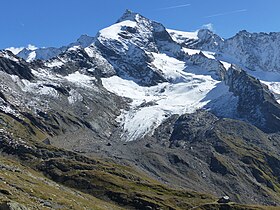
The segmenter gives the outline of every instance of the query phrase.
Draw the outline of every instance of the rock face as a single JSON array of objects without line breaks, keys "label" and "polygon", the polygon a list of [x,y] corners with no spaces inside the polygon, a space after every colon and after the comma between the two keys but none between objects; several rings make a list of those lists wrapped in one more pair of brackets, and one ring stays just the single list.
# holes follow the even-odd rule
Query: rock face
[{"label": "rock face", "polygon": [[241,31],[233,37],[227,40],[224,45],[224,49],[222,51],[226,53],[230,56],[238,60],[242,64],[246,67],[253,70],[276,71],[280,71],[279,49],[280,43],[280,33],[250,33],[246,31]]},{"label": "rock face", "polygon": [[24,79],[30,80],[34,77],[33,76],[29,67],[27,63],[13,55],[14,54],[8,51],[1,51],[0,54],[0,71],[2,71],[12,75],[17,75],[19,78]]},{"label": "rock face", "polygon": [[95,44],[105,58],[113,65],[116,70],[118,75],[122,77],[130,77],[138,83],[142,85],[154,85],[160,82],[165,82],[166,80],[161,73],[153,70],[147,63],[150,63],[153,59],[148,52],[162,53],[171,54],[179,57],[181,46],[174,42],[164,26],[159,23],[150,20],[144,17],[139,14],[126,11],[126,13],[120,18],[116,24],[100,31],[97,35]]},{"label": "rock face", "polygon": [[[259,180],[258,182],[271,187],[269,191],[273,192],[275,188],[270,184],[271,180],[263,179],[269,171],[275,171],[279,166],[268,164],[267,156],[274,154],[276,158],[278,155],[276,151],[279,146],[279,141],[277,143],[268,136],[253,126],[242,122],[228,119],[219,119],[212,115],[204,111],[197,112],[199,113],[184,115],[172,122],[166,122],[155,132],[154,136],[160,144],[173,149],[169,152],[172,152],[178,156],[176,162],[172,162],[172,167],[168,164],[167,155],[163,154],[161,161],[166,163],[165,167],[171,168],[175,170],[170,172],[164,167],[158,167],[156,170],[158,174],[162,173],[169,177],[172,173],[177,178],[173,180],[184,179],[188,180],[180,183],[187,183],[188,187],[191,187],[199,183],[200,186],[209,183],[219,183],[211,190],[220,195],[225,188],[228,195],[236,201],[236,194],[251,195],[253,194],[258,195],[261,200],[266,198],[260,198],[264,195],[266,190],[262,191],[259,187],[255,187],[249,183],[252,181],[242,179],[246,174],[254,179]],[[277,174],[273,173],[267,176],[275,177],[271,179],[275,180],[275,184],[278,185]],[[242,202],[248,202],[253,197],[247,196]],[[192,182],[193,178],[197,180],[197,183]],[[144,163],[151,167],[148,161]],[[220,190],[216,186],[223,186]],[[258,173],[262,178],[258,179]],[[247,189],[243,188],[246,184]],[[151,152],[156,150],[150,149]],[[262,165],[262,157],[264,165]],[[256,174],[255,170],[259,171]]]},{"label": "rock face", "polygon": [[240,118],[244,118],[253,124],[264,130],[268,132],[279,132],[280,126],[280,106],[277,102],[273,95],[266,86],[262,85],[260,81],[249,75],[243,70],[233,67],[228,70],[227,76],[225,79],[227,85],[229,85],[230,89],[233,93],[239,97],[238,105],[237,110]]},{"label": "rock face", "polygon": [[94,45],[84,48],[78,46],[70,48],[58,56],[47,61],[43,64],[42,68],[47,68],[54,72],[64,75],[68,75],[78,71],[87,75],[99,78],[102,77],[107,77],[115,75],[116,73],[113,67],[106,59],[102,57],[101,53],[98,51]]},{"label": "rock face", "polygon": [[[227,194],[235,202],[269,205],[279,205],[280,127],[280,106],[275,97],[278,93],[280,78],[265,75],[278,75],[278,56],[278,37],[277,33],[265,34],[252,34],[243,31],[230,39],[223,39],[206,29],[191,33],[168,30],[161,24],[127,10],[122,17],[113,25],[100,31],[95,37],[83,36],[75,42],[65,47],[24,50],[17,56],[24,57],[26,61],[7,51],[0,51],[0,134],[1,152],[15,157],[22,161],[35,161],[27,166],[40,171],[53,180],[97,197],[110,200],[123,205],[140,209],[175,208],[179,206],[194,207],[195,203],[184,200],[190,195],[183,193],[181,197],[176,190],[169,195],[171,204],[165,202],[165,194],[170,188],[157,187],[145,179],[140,179],[140,175],[110,163],[101,163],[90,158],[94,156],[111,159],[118,164],[130,165],[145,172],[149,176],[174,186],[213,194],[217,197]],[[146,198],[147,189],[154,189]],[[255,78],[254,73],[265,78]],[[134,193],[133,189],[141,190]],[[253,72],[248,69],[258,70]]]},{"label": "rock face", "polygon": [[0,209],[5,210],[27,210],[29,209],[24,206],[15,202],[8,202],[0,204]]}]

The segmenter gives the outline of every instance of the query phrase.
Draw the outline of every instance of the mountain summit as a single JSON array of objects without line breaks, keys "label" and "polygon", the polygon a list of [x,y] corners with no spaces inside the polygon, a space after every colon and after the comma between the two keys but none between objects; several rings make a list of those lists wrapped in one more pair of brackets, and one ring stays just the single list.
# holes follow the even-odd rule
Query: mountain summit
[{"label": "mountain summit", "polygon": [[[280,104],[279,33],[252,33],[241,31],[231,38],[225,39],[206,29],[193,32],[185,32],[167,29],[162,24],[127,10],[116,23],[99,31],[94,38],[83,34],[76,42],[59,48],[24,49],[16,55],[6,50],[0,52],[0,73],[1,78],[0,97],[2,148],[3,152],[22,161],[29,160],[27,167],[42,172],[55,181],[117,205],[139,209],[193,208],[199,205],[195,202],[191,204],[185,197],[198,195],[173,191],[145,179],[140,179],[137,170],[162,183],[185,189],[203,192],[218,197],[227,195],[236,203],[267,205],[280,205],[280,157]],[[220,208],[220,204],[213,202],[212,196],[200,196],[198,203]],[[92,160],[93,156],[108,159],[109,163]],[[237,204],[228,204],[229,208],[243,209]],[[29,162],[33,157],[36,163]],[[52,208],[58,205],[52,202]],[[136,170],[129,173],[131,168]]]}]

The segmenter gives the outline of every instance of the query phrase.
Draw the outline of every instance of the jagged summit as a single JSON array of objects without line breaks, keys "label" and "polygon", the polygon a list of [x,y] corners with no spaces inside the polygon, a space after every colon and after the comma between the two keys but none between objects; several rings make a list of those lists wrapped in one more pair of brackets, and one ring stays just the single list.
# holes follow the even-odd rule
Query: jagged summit
[{"label": "jagged summit", "polygon": [[24,79],[30,80],[33,79],[33,75],[27,63],[22,59],[21,59],[8,50],[3,50],[1,51],[0,52],[0,72],[5,72],[9,74],[18,76],[19,78]]},{"label": "jagged summit", "polygon": [[132,21],[137,23],[137,25],[143,25],[143,27],[145,27],[150,30],[153,31],[161,32],[165,30],[165,28],[162,24],[155,21],[149,19],[140,14],[127,9],[121,17],[121,18],[118,19],[117,23],[123,22],[126,21]]},{"label": "jagged summit", "polygon": [[211,39],[216,36],[218,35],[214,34],[214,32],[208,29],[200,29],[199,31],[198,29],[197,35],[199,39],[206,41]]},{"label": "jagged summit", "polygon": [[242,30],[238,32],[237,32],[235,36],[251,36],[251,33],[246,30]]},{"label": "jagged summit", "polygon": [[95,39],[95,37],[92,37],[88,35],[84,34],[80,36],[77,40],[77,41],[69,45],[70,46],[76,46],[78,45],[84,48],[87,47],[93,43]]},{"label": "jagged summit", "polygon": [[124,13],[117,21],[117,23],[121,22],[126,20],[137,21],[137,20],[141,15],[138,13],[136,13],[128,9],[126,9]]}]

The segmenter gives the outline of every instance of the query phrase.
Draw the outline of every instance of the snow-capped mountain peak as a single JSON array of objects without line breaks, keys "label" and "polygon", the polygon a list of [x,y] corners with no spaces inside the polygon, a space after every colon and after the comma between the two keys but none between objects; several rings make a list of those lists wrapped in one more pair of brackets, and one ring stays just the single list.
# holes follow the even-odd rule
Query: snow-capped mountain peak
[{"label": "snow-capped mountain peak", "polygon": [[[238,94],[243,93],[240,89],[236,90],[234,96],[232,84],[237,84],[232,81],[233,76],[240,80],[239,75],[244,73],[233,68],[233,64],[239,65],[241,63],[246,67],[250,64],[257,66],[257,62],[251,62],[255,57],[256,52],[251,49],[255,47],[252,43],[259,38],[261,45],[265,45],[264,40],[269,40],[265,34],[252,34],[244,31],[239,33],[231,39],[223,39],[209,30],[203,29],[193,32],[183,32],[167,29],[160,23],[151,20],[139,14],[127,10],[116,23],[99,31],[95,37],[83,35],[75,42],[61,48],[25,49],[20,54],[26,55],[27,62],[36,59],[44,60],[40,71],[50,71],[66,77],[70,75],[81,75],[86,78],[90,76],[100,79],[107,90],[121,97],[127,97],[131,99],[130,111],[122,113],[122,124],[127,133],[121,137],[125,140],[135,140],[149,134],[166,119],[171,115],[193,112],[197,109],[206,108],[220,116],[227,117],[233,117],[238,115]],[[147,116],[154,113],[147,126],[140,123],[144,121],[143,116]],[[134,132],[141,124],[141,132]],[[222,107],[227,107],[228,113],[224,112]],[[274,80],[273,89],[277,91],[276,85]],[[260,121],[259,126],[264,126],[264,122]],[[133,90],[137,90],[137,94],[133,96]],[[271,46],[271,41],[266,45]],[[256,119],[249,116],[248,119]],[[266,83],[269,87],[273,85]]]},{"label": "snow-capped mountain peak", "polygon": [[139,19],[140,15],[140,14],[132,12],[131,10],[127,9],[124,13],[117,21],[117,23],[122,22],[128,20],[137,22],[136,21]]},{"label": "snow-capped mountain peak", "polygon": [[87,36],[89,35],[83,34],[85,35],[81,35],[77,40],[77,41],[69,45],[70,46],[80,46],[84,48],[89,46],[90,45],[94,42],[95,37]]},{"label": "snow-capped mountain peak", "polygon": [[[11,135],[28,141],[34,149],[27,148],[4,142],[3,152],[20,153],[20,160],[31,163],[33,156],[39,154],[38,167],[32,164],[33,168],[42,169],[47,173],[57,172],[68,177],[73,172],[65,169],[78,158],[87,169],[79,168],[74,178],[86,178],[91,172],[86,170],[92,165],[95,170],[96,161],[85,160],[87,154],[100,154],[104,157],[111,157],[117,162],[125,160],[125,164],[135,163],[142,170],[147,171],[162,180],[173,180],[181,185],[183,179],[190,187],[203,191],[227,194],[245,202],[258,200],[266,202],[270,195],[279,204],[276,194],[279,161],[280,103],[280,72],[279,67],[280,37],[279,33],[251,33],[244,31],[229,39],[223,39],[211,31],[204,29],[193,32],[185,32],[167,29],[163,25],[131,11],[126,11],[124,15],[114,24],[99,31],[94,38],[84,34],[76,41],[66,46],[55,48],[25,48],[17,56],[9,51],[0,51],[0,132],[10,129]],[[148,203],[156,197],[150,196],[148,202],[139,198],[126,197],[130,200],[135,200],[135,205],[126,204],[121,207],[150,208],[160,209],[161,201],[152,206]],[[173,201],[181,206],[192,207],[186,203],[181,203],[182,197],[178,196],[174,199],[169,196],[171,201],[166,208],[175,208]],[[118,190],[110,194],[117,201],[124,197]],[[55,153],[48,152],[55,145],[77,153],[55,149]],[[49,208],[67,208],[63,205],[57,205],[51,199]],[[45,147],[42,142],[54,145]],[[81,152],[84,156],[76,156]],[[206,197],[205,202],[209,203]]]}]

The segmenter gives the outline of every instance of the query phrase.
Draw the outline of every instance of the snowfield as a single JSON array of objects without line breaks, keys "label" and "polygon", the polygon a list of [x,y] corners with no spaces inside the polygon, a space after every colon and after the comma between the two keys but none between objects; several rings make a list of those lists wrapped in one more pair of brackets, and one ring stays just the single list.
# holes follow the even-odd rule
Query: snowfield
[{"label": "snowfield", "polygon": [[65,79],[69,81],[70,82],[75,83],[76,85],[92,88],[93,85],[92,84],[93,81],[96,81],[96,78],[82,74],[78,71],[76,72],[75,72],[66,76]]}]

